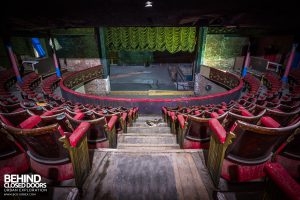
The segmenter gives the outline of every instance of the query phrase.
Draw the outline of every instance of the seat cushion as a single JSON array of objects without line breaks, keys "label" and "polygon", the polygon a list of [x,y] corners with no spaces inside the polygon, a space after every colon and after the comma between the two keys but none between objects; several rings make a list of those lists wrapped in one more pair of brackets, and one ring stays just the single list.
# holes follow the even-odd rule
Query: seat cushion
[{"label": "seat cushion", "polygon": [[221,143],[224,143],[226,139],[226,132],[224,128],[217,119],[210,119],[209,122],[209,127],[215,134],[218,138]]},{"label": "seat cushion", "polygon": [[73,118],[77,120],[80,120],[84,118],[84,113],[80,113],[82,112],[78,113],[73,117]]},{"label": "seat cushion", "polygon": [[266,171],[270,178],[279,188],[281,190],[291,199],[300,199],[300,184],[296,182],[282,166],[278,163],[268,163],[265,168]]},{"label": "seat cushion", "polygon": [[218,118],[219,117],[218,113],[214,112],[213,111],[210,115],[211,118]]},{"label": "seat cushion", "polygon": [[14,128],[14,126],[7,118],[2,115],[0,115],[0,118],[3,123],[9,126],[13,126]]},{"label": "seat cushion", "polygon": [[39,116],[49,116],[54,115],[54,112],[50,111],[46,111],[46,112]]},{"label": "seat cushion", "polygon": [[261,120],[261,124],[266,127],[271,128],[279,128],[281,125],[276,121],[272,118],[268,116],[264,116],[266,117],[262,117]]},{"label": "seat cushion", "polygon": [[241,112],[242,116],[248,117],[252,117],[254,115],[251,113],[247,110],[246,109],[242,109]]},{"label": "seat cushion", "polygon": [[22,122],[19,126],[20,128],[25,129],[31,129],[33,128],[40,123],[42,119],[41,118],[40,116],[35,115],[33,116],[32,116],[26,120]]}]

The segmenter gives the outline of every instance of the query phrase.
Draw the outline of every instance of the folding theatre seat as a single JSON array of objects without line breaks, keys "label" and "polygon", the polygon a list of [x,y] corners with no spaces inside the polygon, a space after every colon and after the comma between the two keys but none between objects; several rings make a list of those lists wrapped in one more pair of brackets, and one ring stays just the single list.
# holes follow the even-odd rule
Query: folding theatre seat
[{"label": "folding theatre seat", "polygon": [[300,108],[291,112],[285,112],[274,110],[268,109],[266,112],[266,116],[268,116],[270,117],[277,122],[281,124],[279,125],[283,127],[288,126],[294,123],[295,123],[300,120]]},{"label": "folding theatre seat", "polygon": [[164,122],[171,124],[168,122],[169,118],[167,118],[171,116],[170,115],[168,112],[176,112],[182,109],[179,105],[178,107],[173,107],[175,108],[169,107],[162,107],[162,111],[163,119],[166,121]]},{"label": "folding theatre seat", "polygon": [[19,102],[15,103],[10,103],[7,101],[0,101],[0,108],[6,112],[8,112],[6,113],[14,112],[22,110]]},{"label": "folding theatre seat", "polygon": [[[21,111],[20,111],[12,113],[0,113],[0,120],[4,123],[11,126],[20,127],[21,124],[28,119],[32,117],[27,111],[28,110],[23,110]],[[35,117],[31,118],[34,119],[34,118]]]},{"label": "folding theatre seat", "polygon": [[286,170],[283,166],[278,163],[267,163],[265,167],[265,171],[267,175],[268,179],[264,196],[264,199],[281,200],[281,199],[300,200],[300,186],[299,182],[298,182],[290,176],[290,171]]},{"label": "folding theatre seat", "polygon": [[288,140],[287,140],[285,144],[281,146],[279,150],[276,152],[276,156],[275,158],[276,162],[280,163],[289,173],[292,177],[298,181],[300,181],[300,134],[298,131],[298,133]]},{"label": "folding theatre seat", "polygon": [[241,106],[240,105],[239,109],[234,109],[234,108],[229,111],[222,125],[226,131],[229,131],[233,129],[236,125],[236,121],[238,120],[253,124],[256,124],[260,119],[266,113],[266,109],[263,109],[259,111],[254,108],[248,110]]},{"label": "folding theatre seat", "polygon": [[188,115],[186,120],[185,118],[184,120],[184,115],[178,115],[178,140],[179,143],[181,148],[186,149],[207,149],[209,146],[210,135],[209,126],[209,120],[213,118],[214,118],[222,123],[225,118],[227,114],[227,112],[222,113],[224,114],[219,115],[218,113],[214,112],[204,112],[202,116],[201,117],[197,117]]},{"label": "folding theatre seat", "polygon": [[[286,127],[282,127],[274,122],[263,122],[265,125],[272,126],[272,128],[254,125],[238,120],[235,128],[228,133],[225,130],[218,120],[212,118],[209,122],[209,126],[212,132],[207,166],[209,170],[215,185],[219,184],[220,174],[225,180],[236,182],[243,182],[258,179],[265,176],[264,167],[270,161],[274,151],[300,126],[300,121],[295,124]],[[260,121],[269,120],[262,117]]]},{"label": "folding theatre seat", "polygon": [[[127,132],[127,126],[129,125],[138,118],[138,107],[134,107],[129,109],[123,107],[119,107],[112,110],[115,112],[107,112],[111,114],[115,114],[121,117],[119,117],[120,124],[118,123],[116,124],[119,129],[119,131],[122,130],[124,134],[125,133]],[[120,126],[121,124],[121,128]],[[102,114],[103,116],[103,113]]]},{"label": "folding theatre seat", "polygon": [[[273,156],[276,161],[280,163],[284,168],[288,170],[292,177],[298,180],[300,180],[300,147],[299,149],[300,143],[300,129],[297,129],[295,133],[288,138],[278,149]],[[277,128],[287,126],[291,126],[295,124],[298,124],[300,120],[300,112],[299,110],[292,113],[284,113],[273,111],[268,111],[267,116],[263,118],[262,117],[261,124],[262,124],[266,126],[271,127]]]},{"label": "folding theatre seat", "polygon": [[118,116],[116,115],[110,116],[108,123],[105,116],[100,116],[94,113],[93,114],[95,115],[90,115],[90,119],[86,116],[85,118],[83,113],[78,113],[77,115],[73,116],[73,117],[68,114],[66,114],[67,118],[70,122],[73,129],[77,128],[82,122],[88,122],[91,126],[87,134],[89,148],[116,148],[117,142],[116,124],[118,120]]},{"label": "folding theatre seat", "polygon": [[5,129],[2,126],[2,124],[0,124],[0,188],[2,188],[4,183],[4,182],[3,178],[5,174],[21,174],[26,173],[29,169],[29,160],[27,159],[26,152],[24,149],[16,139],[6,133]]},{"label": "folding theatre seat", "polygon": [[42,121],[41,120],[41,125],[45,126],[50,124],[54,124],[58,122],[57,117],[58,117],[66,111],[64,110],[66,109],[57,107],[58,108],[53,108],[52,110],[48,110],[41,106],[40,106],[32,108],[28,109],[27,108],[27,112],[32,116],[37,115],[41,117]]},{"label": "folding theatre seat", "polygon": [[[21,141],[26,145],[27,155],[29,156],[31,168],[34,173],[40,174],[44,178],[56,181],[62,181],[75,178],[76,184],[80,186],[82,181],[79,173],[90,169],[87,145],[86,134],[90,128],[90,124],[86,122],[81,123],[73,132],[66,132],[57,124],[47,125],[49,126],[38,127],[39,123],[42,119],[38,116],[33,116],[17,127],[16,127],[2,123],[3,129]],[[72,171],[80,167],[82,171]],[[78,161],[78,157],[80,157],[80,161]],[[79,176],[79,180],[76,180]]]}]

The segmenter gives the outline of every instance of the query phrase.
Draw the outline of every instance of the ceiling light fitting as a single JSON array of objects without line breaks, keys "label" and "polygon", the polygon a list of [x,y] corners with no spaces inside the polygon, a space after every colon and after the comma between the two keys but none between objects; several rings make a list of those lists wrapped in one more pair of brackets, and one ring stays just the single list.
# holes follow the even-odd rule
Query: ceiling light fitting
[{"label": "ceiling light fitting", "polygon": [[148,6],[148,8],[153,6],[151,1],[146,1],[145,4],[146,9]]}]

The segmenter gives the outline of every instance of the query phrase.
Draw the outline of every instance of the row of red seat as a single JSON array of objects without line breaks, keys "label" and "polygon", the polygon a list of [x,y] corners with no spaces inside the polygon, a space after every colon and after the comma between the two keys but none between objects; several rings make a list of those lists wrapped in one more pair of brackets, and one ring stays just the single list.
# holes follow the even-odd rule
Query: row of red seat
[{"label": "row of red seat", "polygon": [[41,81],[41,76],[34,72],[32,72],[23,77],[23,83],[18,84],[18,86],[21,92],[21,94],[23,97],[24,98],[34,99],[39,100],[43,99],[42,94],[37,93],[35,90],[39,85]]},{"label": "row of red seat", "polygon": [[9,104],[12,102],[17,100],[17,96],[16,98],[9,90],[9,86],[10,88],[16,81],[15,76],[13,70],[3,70],[5,71],[1,71],[0,76],[0,100],[1,100],[3,104]]},{"label": "row of red seat", "polygon": [[[63,181],[74,177],[74,167],[70,159],[69,151],[63,147],[63,143],[58,140],[64,136],[73,148],[79,147],[86,136],[88,148],[115,148],[117,144],[117,134],[128,131],[127,129],[138,116],[138,108],[131,108],[88,105],[90,104],[83,105],[79,103],[73,103],[53,94],[56,78],[50,77],[42,81],[42,86],[44,90],[48,95],[44,95],[38,102],[36,98],[26,98],[20,102],[15,102],[14,107],[5,107],[5,112],[0,112],[0,125],[1,129],[0,152],[1,157],[0,162],[0,176],[6,173],[27,173],[30,167],[32,172],[40,174],[42,177],[57,181]],[[31,81],[35,82],[37,75],[31,75],[24,79],[24,85],[20,86],[27,92],[35,89]],[[48,85],[53,88],[49,90]]]},{"label": "row of red seat", "polygon": [[[209,149],[209,151],[215,151],[216,149],[211,150],[210,145],[214,144],[212,148],[216,148],[215,143],[220,144],[230,144],[227,149],[225,155],[222,159],[222,168],[220,172],[221,176],[229,181],[236,181],[241,182],[253,180],[264,177],[266,174],[265,166],[272,162],[277,162],[285,167],[293,178],[300,179],[300,174],[299,170],[300,164],[300,152],[298,147],[300,144],[300,137],[296,134],[300,125],[300,106],[299,99],[295,99],[288,94],[282,97],[279,92],[281,89],[280,79],[276,79],[272,76],[268,75],[265,83],[267,87],[271,85],[276,86],[276,91],[271,88],[264,94],[260,88],[260,82],[256,77],[251,78],[247,75],[245,81],[247,81],[249,91],[238,101],[232,101],[227,104],[224,102],[217,105],[212,105],[170,108],[164,107],[162,109],[163,117],[169,124],[173,133],[176,134],[178,142],[182,148],[198,148]],[[231,137],[236,137],[230,145]]]},{"label": "row of red seat", "polygon": [[57,85],[60,79],[54,74],[55,75],[52,75],[44,79],[43,78],[42,84],[41,84],[44,95],[48,95],[48,96],[53,94],[53,92],[57,87],[59,85]]}]

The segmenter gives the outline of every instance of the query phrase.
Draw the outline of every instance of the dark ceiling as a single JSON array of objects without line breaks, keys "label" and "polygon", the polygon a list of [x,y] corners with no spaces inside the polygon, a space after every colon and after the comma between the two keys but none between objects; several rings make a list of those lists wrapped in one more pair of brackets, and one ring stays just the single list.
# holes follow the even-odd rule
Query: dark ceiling
[{"label": "dark ceiling", "polygon": [[276,30],[297,31],[300,27],[299,7],[295,2],[288,0],[274,1],[254,0],[250,1],[244,0],[230,0],[232,1],[221,0],[153,0],[153,8],[144,8],[146,0],[64,0],[59,1],[55,0],[50,1],[42,0],[38,2],[32,1],[2,0],[1,25],[1,32],[46,30],[54,28],[86,27],[107,26],[209,26],[229,26],[266,28]]}]

